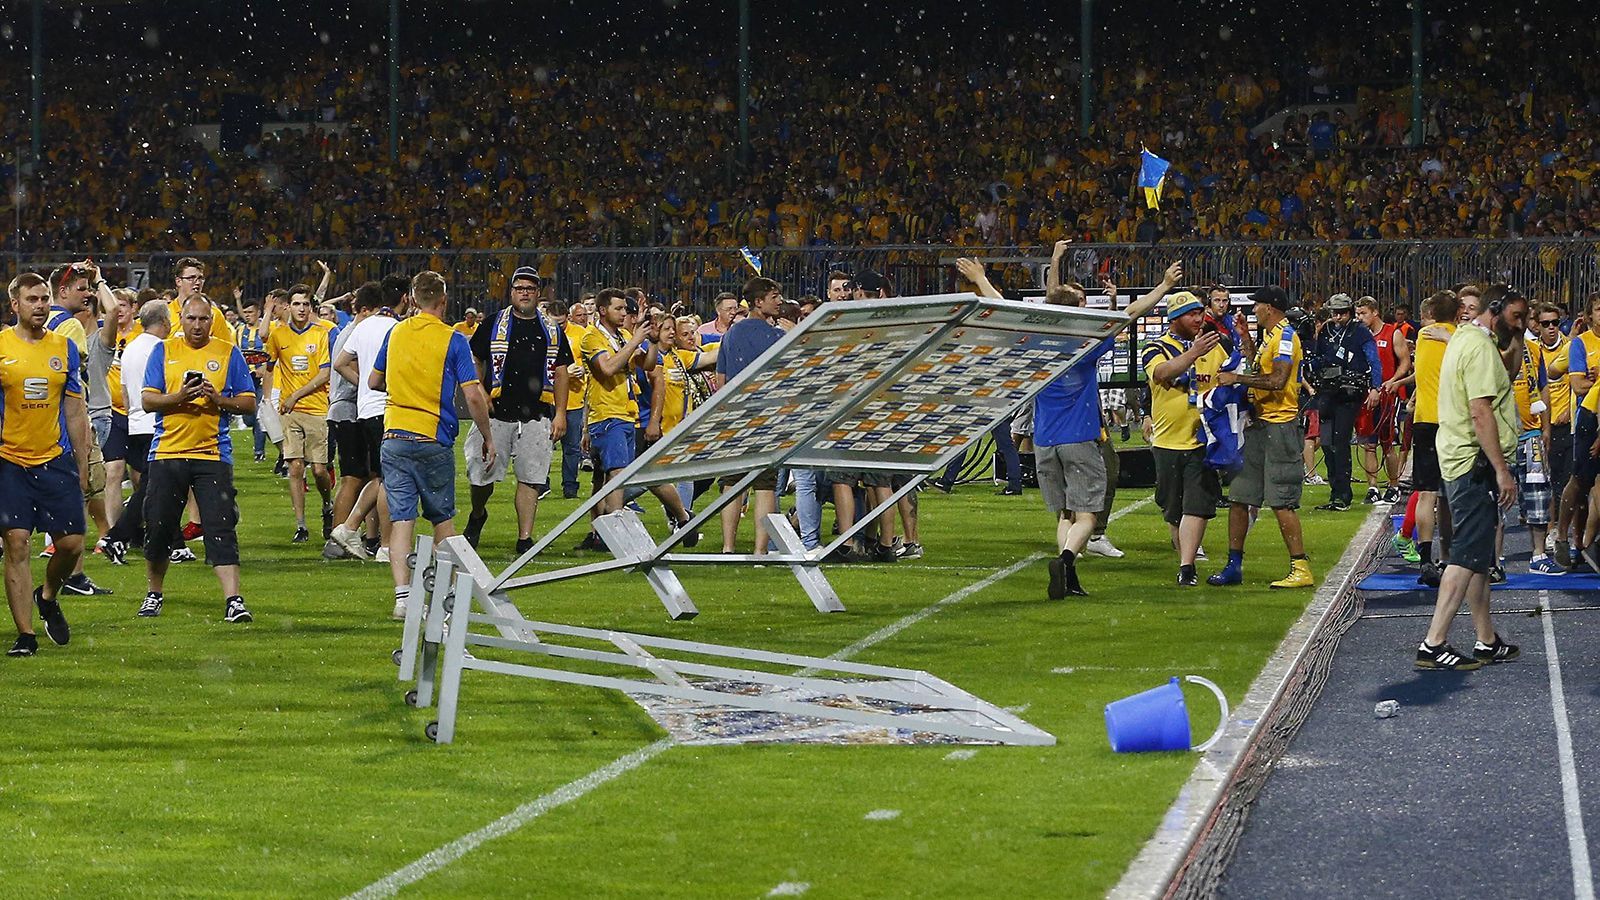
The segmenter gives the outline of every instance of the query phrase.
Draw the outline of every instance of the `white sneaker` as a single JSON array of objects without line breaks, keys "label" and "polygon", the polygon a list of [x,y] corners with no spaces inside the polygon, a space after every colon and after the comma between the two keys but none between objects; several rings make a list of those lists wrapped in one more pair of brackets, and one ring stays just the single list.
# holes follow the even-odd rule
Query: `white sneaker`
[{"label": "white sneaker", "polygon": [[396,601],[392,614],[392,618],[399,620],[404,620],[407,615],[407,607],[404,601]]},{"label": "white sneaker", "polygon": [[1552,531],[1546,535],[1545,550],[1546,554],[1554,554],[1556,547],[1556,536]]},{"label": "white sneaker", "polygon": [[362,542],[360,534],[354,529],[342,523],[333,528],[329,538],[353,557],[364,560],[370,558]]},{"label": "white sneaker", "polygon": [[1117,548],[1104,534],[1090,539],[1085,546],[1084,553],[1109,558],[1121,558],[1125,556],[1125,552]]},{"label": "white sneaker", "polygon": [[390,562],[390,555],[388,547],[380,547],[373,559],[376,562],[386,564]]},{"label": "white sneaker", "polygon": [[1202,561],[1209,560],[1203,546],[1197,547],[1196,558],[1197,561]]},{"label": "white sneaker", "polygon": [[179,563],[195,561],[197,558],[195,554],[185,546],[172,549],[169,559],[173,563]]}]

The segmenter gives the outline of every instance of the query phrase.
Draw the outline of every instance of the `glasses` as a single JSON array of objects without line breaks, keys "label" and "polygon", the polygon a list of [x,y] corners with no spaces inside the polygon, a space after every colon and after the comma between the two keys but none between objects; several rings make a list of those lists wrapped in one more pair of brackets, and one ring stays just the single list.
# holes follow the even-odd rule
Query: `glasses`
[{"label": "glasses", "polygon": [[1539,324],[1543,327],[1559,327],[1560,323],[1560,319],[1553,319],[1551,320],[1540,320]]},{"label": "glasses", "polygon": [[185,276],[180,276],[176,279],[180,281],[199,282],[205,282],[205,275],[187,275]]}]

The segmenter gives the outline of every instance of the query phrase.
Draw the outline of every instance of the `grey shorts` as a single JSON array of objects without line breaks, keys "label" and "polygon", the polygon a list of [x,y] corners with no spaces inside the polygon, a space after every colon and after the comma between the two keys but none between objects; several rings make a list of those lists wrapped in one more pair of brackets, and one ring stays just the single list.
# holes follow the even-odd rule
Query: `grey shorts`
[{"label": "grey shorts", "polygon": [[464,447],[469,483],[475,487],[498,483],[504,479],[514,458],[516,479],[523,484],[542,487],[547,484],[553,449],[550,437],[550,420],[542,418],[523,423],[490,419],[496,450],[495,462],[486,467],[482,461],[482,437],[475,424],[470,426]]},{"label": "grey shorts", "polygon": [[1098,444],[1093,441],[1035,447],[1039,487],[1046,506],[1052,512],[1097,512],[1104,506],[1107,475],[1104,457]]},{"label": "grey shorts", "polygon": [[1304,473],[1302,454],[1304,435],[1298,422],[1274,423],[1252,421],[1243,435],[1243,466],[1230,483],[1229,498],[1231,502],[1248,506],[1276,509],[1297,509],[1301,501]]},{"label": "grey shorts", "polygon": [[1499,516],[1497,488],[1493,468],[1481,457],[1468,474],[1459,478],[1446,480],[1444,485],[1454,529],[1450,549],[1450,565],[1460,566],[1478,574],[1486,574],[1495,559],[1495,535]]}]

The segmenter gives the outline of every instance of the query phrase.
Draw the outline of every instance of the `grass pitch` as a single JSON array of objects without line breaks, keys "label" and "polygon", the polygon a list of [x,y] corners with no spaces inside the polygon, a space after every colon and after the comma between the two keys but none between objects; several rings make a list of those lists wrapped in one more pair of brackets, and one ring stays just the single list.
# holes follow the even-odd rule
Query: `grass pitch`
[{"label": "grass pitch", "polygon": [[[116,569],[95,557],[89,571],[116,596],[64,601],[75,632],[70,647],[44,646],[34,660],[0,659],[6,726],[0,736],[0,872],[9,895],[342,895],[362,888],[431,851],[664,736],[639,706],[617,693],[467,672],[455,745],[435,746],[421,736],[434,711],[407,708],[389,653],[399,642],[386,566],[320,560],[318,544],[292,545],[286,485],[259,463],[240,467],[245,594],[257,621],[228,626],[213,573],[199,564],[173,566],[160,619],[133,617],[144,588],[141,561]],[[1059,745],[1047,748],[980,747],[967,759],[947,746],[819,746],[673,747],[638,768],[468,854],[405,891],[440,896],[761,897],[783,883],[810,896],[1102,896],[1149,836],[1195,763],[1191,754],[1113,755],[1103,734],[1102,705],[1183,673],[1205,674],[1237,701],[1311,595],[1266,589],[1288,564],[1271,520],[1251,533],[1244,588],[1177,591],[1165,526],[1147,503],[1111,527],[1128,558],[1085,562],[1086,600],[1046,601],[1044,558],[860,654],[858,660],[927,670],[1054,733]],[[827,569],[849,612],[819,615],[784,569],[679,569],[703,613],[690,623],[671,623],[641,577],[622,574],[571,581],[513,597],[529,617],[825,656],[1027,556],[1053,553],[1053,525],[1034,491],[1008,499],[985,484],[921,496],[924,561]],[[1362,515],[1307,513],[1306,542],[1319,577],[1337,561]],[[481,552],[493,567],[511,558],[510,491],[501,491]],[[1215,726],[1215,707],[1199,694],[1190,708],[1198,737]],[[1206,540],[1218,568],[1226,542],[1220,518]],[[548,499],[538,521],[549,526],[573,503]],[[1325,500],[1326,488],[1308,489],[1305,507]],[[646,498],[647,520],[660,527],[661,511]],[[1148,492],[1127,491],[1118,506],[1140,502]]]}]

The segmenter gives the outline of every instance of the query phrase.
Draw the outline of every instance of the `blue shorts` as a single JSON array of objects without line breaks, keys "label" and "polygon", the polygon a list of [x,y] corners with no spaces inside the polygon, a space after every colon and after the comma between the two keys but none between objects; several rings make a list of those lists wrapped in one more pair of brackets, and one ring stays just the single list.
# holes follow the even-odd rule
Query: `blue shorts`
[{"label": "blue shorts", "polygon": [[128,420],[125,414],[113,412],[110,417],[107,435],[101,439],[103,457],[107,461],[120,461],[126,459],[128,452]]},{"label": "blue shorts", "polygon": [[25,467],[0,458],[0,530],[20,529],[32,532],[52,534],[85,534],[84,501],[76,461],[72,454],[64,452],[49,462],[39,466]]},{"label": "blue shorts", "polygon": [[434,441],[424,441],[384,436],[381,448],[382,482],[386,492],[391,521],[415,521],[419,514],[435,525],[453,519],[455,514],[455,455],[451,448]]},{"label": "blue shorts", "polygon": [[588,426],[592,453],[606,472],[624,469],[636,459],[635,433],[636,427],[633,423],[617,419],[606,419]]}]

